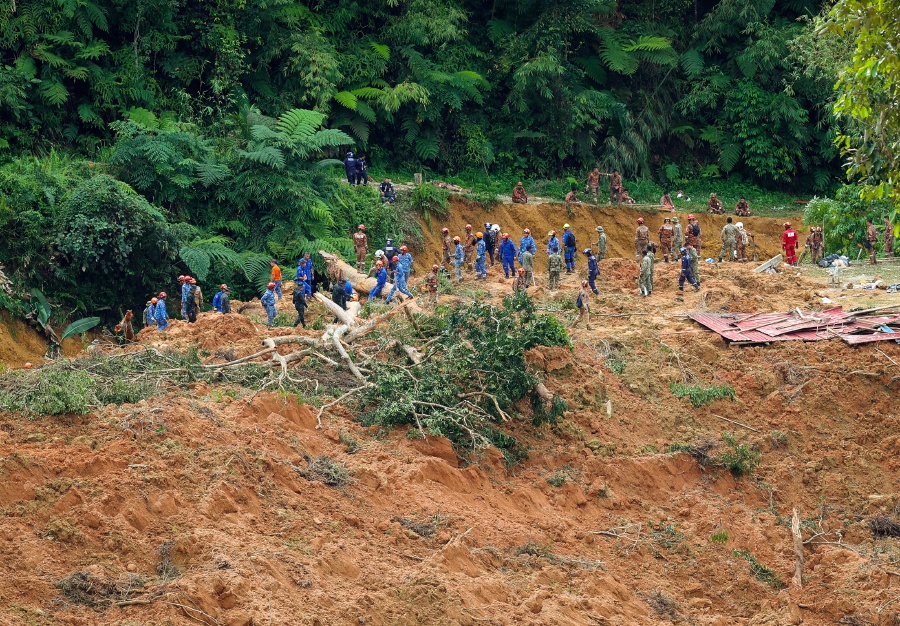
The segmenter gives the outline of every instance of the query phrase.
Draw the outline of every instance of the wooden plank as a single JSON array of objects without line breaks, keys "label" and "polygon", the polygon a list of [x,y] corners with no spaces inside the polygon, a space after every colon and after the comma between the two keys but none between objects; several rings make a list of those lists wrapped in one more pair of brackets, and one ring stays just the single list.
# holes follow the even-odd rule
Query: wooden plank
[{"label": "wooden plank", "polygon": [[780,254],[778,254],[761,265],[753,270],[754,273],[759,273],[778,265],[783,261],[783,256]]}]

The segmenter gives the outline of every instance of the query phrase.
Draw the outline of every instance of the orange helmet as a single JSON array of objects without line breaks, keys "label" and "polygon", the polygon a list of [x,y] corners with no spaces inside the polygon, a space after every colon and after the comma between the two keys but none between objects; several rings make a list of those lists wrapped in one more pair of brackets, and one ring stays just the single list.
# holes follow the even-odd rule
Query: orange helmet
[{"label": "orange helmet", "polygon": [[476,238],[480,239],[483,238],[483,233],[479,231],[475,233]]},{"label": "orange helmet", "polygon": [[154,305],[158,303],[158,299],[154,297],[154,298],[151,299],[151,303]]},{"label": "orange helmet", "polygon": [[374,265],[378,268],[383,268],[384,265],[382,261],[377,261]]},{"label": "orange helmet", "polygon": [[460,242],[460,238],[459,236],[455,236],[453,239],[453,241],[458,242],[456,243]]},{"label": "orange helmet", "polygon": [[504,239],[509,239],[509,235],[508,233],[504,233],[500,236]]},{"label": "orange helmet", "polygon": [[176,279],[180,282],[184,281],[185,280],[185,276],[183,275],[179,275],[178,279]]}]

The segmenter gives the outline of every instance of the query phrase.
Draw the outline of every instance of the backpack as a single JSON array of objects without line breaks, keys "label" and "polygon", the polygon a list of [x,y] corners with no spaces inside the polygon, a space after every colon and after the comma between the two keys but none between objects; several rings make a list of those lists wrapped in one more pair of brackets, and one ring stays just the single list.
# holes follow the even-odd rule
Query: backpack
[{"label": "backpack", "polygon": [[576,301],[576,306],[579,310],[580,309],[584,306],[583,305],[581,294],[580,293]]}]

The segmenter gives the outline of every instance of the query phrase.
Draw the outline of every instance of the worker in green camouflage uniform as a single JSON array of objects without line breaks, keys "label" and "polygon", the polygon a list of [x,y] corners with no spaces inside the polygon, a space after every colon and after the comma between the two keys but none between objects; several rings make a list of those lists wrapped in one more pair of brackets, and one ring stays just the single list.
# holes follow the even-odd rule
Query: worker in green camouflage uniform
[{"label": "worker in green camouflage uniform", "polygon": [[722,228],[721,239],[723,243],[719,257],[720,264],[725,259],[733,262],[736,249],[736,238],[738,234],[738,230],[732,222],[732,217],[728,216],[726,225]]},{"label": "worker in green camouflage uniform", "polygon": [[532,285],[533,283],[534,268],[533,263],[533,251],[529,248],[524,251],[522,258],[522,265],[526,272],[525,279],[526,285]]},{"label": "worker in green camouflage uniform", "polygon": [[548,260],[549,282],[549,290],[555,290],[559,288],[560,275],[562,267],[562,258],[558,252],[550,255]]},{"label": "worker in green camouflage uniform", "polygon": [[699,273],[699,254],[692,243],[688,243],[686,247],[690,261],[693,278],[699,283],[700,282]]},{"label": "worker in green camouflage uniform", "polygon": [[652,271],[652,265],[651,254],[646,248],[641,251],[641,256],[639,280],[639,288],[641,296],[649,296],[651,292],[650,284]]},{"label": "worker in green camouflage uniform", "polygon": [[603,226],[597,226],[595,230],[598,232],[598,240],[597,244],[598,248],[597,260],[600,261],[604,259],[606,255],[607,251],[607,237],[604,231]]},{"label": "worker in green camouflage uniform", "polygon": [[673,242],[673,259],[677,259],[680,260],[680,250],[684,245],[684,232],[677,216],[673,216],[672,219],[674,235]]}]

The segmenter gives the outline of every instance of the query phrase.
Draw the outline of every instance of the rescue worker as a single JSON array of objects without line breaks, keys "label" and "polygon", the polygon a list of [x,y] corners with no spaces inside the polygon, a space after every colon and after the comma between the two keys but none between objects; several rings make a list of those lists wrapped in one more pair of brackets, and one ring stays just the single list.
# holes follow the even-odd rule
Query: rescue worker
[{"label": "rescue worker", "polygon": [[490,259],[490,265],[494,266],[495,242],[497,236],[491,223],[485,223],[485,229],[483,235],[486,252]]},{"label": "rescue worker", "polygon": [[462,280],[462,267],[465,256],[464,249],[460,242],[460,238],[457,236],[453,238],[455,243],[454,262],[454,272],[457,279],[460,283]]},{"label": "rescue worker", "polygon": [[305,314],[307,306],[306,299],[301,289],[295,289],[292,296],[292,301],[298,316],[293,326],[296,328],[300,324],[304,328],[306,328],[305,319]]},{"label": "rescue worker", "polygon": [[670,193],[667,190],[663,195],[660,200],[660,204],[663,208],[667,210],[674,211],[675,209],[673,201],[672,201]]},{"label": "rescue worker", "polygon": [[526,291],[529,284],[526,280],[526,270],[523,268],[519,268],[516,275],[512,285],[512,291]]},{"label": "rescue worker", "polygon": [[737,222],[735,226],[737,230],[736,236],[737,256],[737,262],[747,262],[746,248],[749,243],[749,236],[742,222]]},{"label": "rescue worker", "polygon": [[534,284],[534,273],[533,256],[536,250],[532,244],[528,244],[525,250],[522,254],[522,264],[526,273],[525,277],[529,285]]},{"label": "rescue worker", "polygon": [[564,200],[567,205],[572,204],[580,204],[581,202],[577,197],[577,189],[575,185],[572,185],[571,189],[566,195]]},{"label": "rescue worker", "polygon": [[745,198],[741,197],[735,207],[735,215],[742,217],[747,217],[751,216],[751,212],[749,203]]},{"label": "rescue worker", "polygon": [[711,193],[708,203],[708,212],[712,214],[724,214],[724,207],[720,200],[717,197],[715,193]]},{"label": "rescue worker", "polygon": [[685,240],[687,244],[693,247],[698,256],[701,255],[702,235],[698,219],[692,214],[688,214],[688,226],[685,235]]},{"label": "rescue worker", "polygon": [[563,245],[565,249],[564,252],[564,256],[566,268],[566,273],[572,273],[575,268],[575,256],[577,247],[576,238],[570,226],[567,222],[565,225],[564,223]]},{"label": "rescue worker", "polygon": [[[342,309],[347,311],[347,307],[346,303],[347,299],[345,288],[346,281],[342,278],[335,281],[332,291],[332,301]],[[339,318],[335,315],[334,322],[335,323],[339,322]]]},{"label": "rescue worker", "polygon": [[354,156],[353,152],[348,152],[344,160],[345,170],[348,181],[350,185],[356,185],[356,160]]},{"label": "rescue worker", "polygon": [[158,327],[158,331],[165,331],[168,327],[168,318],[166,304],[167,293],[161,291],[158,295],[154,311],[155,315],[155,319]]},{"label": "rescue worker", "polygon": [[[494,251],[494,255],[499,259],[500,248],[501,242],[501,230],[500,225],[496,223],[492,225],[491,230],[493,238]],[[494,264],[492,259],[492,266]]]},{"label": "rescue worker", "polygon": [[883,218],[885,228],[884,233],[884,251],[885,257],[893,257],[894,228],[887,216]]},{"label": "rescue worker", "polygon": [[505,277],[506,278],[515,277],[516,272],[515,263],[517,252],[516,247],[508,233],[503,233],[501,236],[500,255]]},{"label": "rescue worker", "polygon": [[663,224],[658,231],[660,246],[664,260],[667,264],[669,262],[671,254],[673,263],[674,261],[674,254],[671,253],[674,236],[674,228],[671,223],[671,218],[666,217]]},{"label": "rescue worker", "polygon": [[590,287],[591,291],[596,295],[600,294],[595,283],[596,280],[599,275],[599,267],[596,258],[589,247],[582,252],[587,257],[588,269],[588,276],[587,283]]},{"label": "rescue worker", "polygon": [[519,181],[514,188],[512,192],[512,203],[521,204],[527,204],[528,198],[521,181]]},{"label": "rescue worker", "polygon": [[560,253],[560,243],[555,230],[552,230],[548,232],[549,241],[548,239],[547,252],[548,256]]},{"label": "rescue worker", "polygon": [[562,268],[563,262],[562,258],[557,251],[549,256],[548,261],[549,287],[550,290],[555,290],[559,287],[560,275]]},{"label": "rescue worker", "polygon": [[691,262],[686,248],[679,249],[681,261],[681,270],[678,282],[678,290],[683,291],[684,282],[687,282],[694,287],[696,291],[699,291],[700,285],[694,277],[691,268]]},{"label": "rescue worker", "polygon": [[635,235],[635,247],[636,261],[641,262],[643,249],[645,249],[650,239],[649,228],[644,225],[645,219],[642,217],[637,219],[638,226]]},{"label": "rescue worker", "polygon": [[393,184],[389,178],[385,178],[383,182],[379,185],[381,200],[382,203],[393,203],[396,199],[396,193]]},{"label": "rescue worker", "polygon": [[277,314],[275,303],[275,291],[276,285],[273,281],[267,284],[267,289],[260,299],[260,303],[265,309],[267,317],[267,328],[271,329],[275,318]]},{"label": "rescue worker", "polygon": [[179,276],[179,281],[181,284],[181,314],[183,319],[187,319],[187,301],[190,295],[190,276]]},{"label": "rescue worker", "polygon": [[869,263],[873,265],[877,263],[876,258],[876,246],[878,235],[877,230],[871,218],[866,218],[867,229],[866,242],[865,246],[869,253]]},{"label": "rescue worker", "polygon": [[148,327],[156,323],[155,318],[155,307],[158,299],[154,297],[150,300],[146,302],[146,307],[143,313],[143,323],[144,327]]},{"label": "rescue worker", "polygon": [[367,237],[365,231],[365,227],[363,224],[359,224],[357,232],[353,236],[353,243],[356,254],[356,270],[361,273],[365,273],[366,259],[368,251]]},{"label": "rescue worker", "polygon": [[214,310],[221,313],[221,302],[225,289],[227,289],[227,285],[222,284],[219,291],[214,295],[211,303]]},{"label": "rescue worker", "polygon": [[610,204],[619,204],[621,199],[621,195],[623,191],[623,187],[621,175],[618,172],[618,170],[614,170],[612,174],[603,174],[601,175],[609,177],[609,186]]},{"label": "rescue worker", "polygon": [[309,253],[305,253],[304,255],[298,263],[298,273],[299,271],[299,266],[302,265],[304,269],[304,273],[306,277],[303,286],[304,295],[309,299],[312,295],[313,267],[313,263]]},{"label": "rescue worker", "polygon": [[817,264],[821,250],[821,246],[817,244],[817,227],[812,226],[805,242],[805,246],[809,252],[811,261],[813,264]]},{"label": "rescue worker", "polygon": [[400,261],[400,257],[395,257],[392,260],[395,266],[395,280],[386,300],[389,304],[394,294],[398,291],[411,298],[414,296],[408,291],[407,280],[408,276],[406,267]]},{"label": "rescue worker", "polygon": [[642,258],[640,267],[639,284],[640,295],[646,297],[651,294],[650,282],[651,280],[652,262],[649,257],[649,253],[646,249],[642,251]]},{"label": "rescue worker", "polygon": [[581,287],[576,302],[579,313],[578,317],[571,325],[573,328],[584,319],[585,322],[585,328],[590,331],[590,307],[588,293],[587,294],[588,281],[582,281]]},{"label": "rescue worker", "polygon": [[652,293],[654,285],[655,269],[655,256],[656,248],[655,244],[651,242],[647,248],[647,256],[650,260],[650,273],[647,285],[649,289],[650,293]]},{"label": "rescue worker", "polygon": [[383,255],[383,259],[386,265],[386,269],[388,270],[389,278],[392,282],[394,279],[394,273],[396,269],[393,259],[399,255],[399,251],[393,244],[393,239],[389,238],[386,238],[386,245],[382,248]]},{"label": "rescue worker", "polygon": [[481,231],[476,233],[475,256],[475,264],[476,280],[486,280],[487,276],[486,267],[486,244],[484,240],[484,235]]},{"label": "rescue worker", "polygon": [[598,168],[594,168],[587,178],[587,182],[585,192],[592,194],[595,203],[597,203],[599,196],[599,180],[601,175]]},{"label": "rescue worker", "polygon": [[308,297],[309,293],[311,290],[310,286],[311,278],[307,273],[306,265],[302,262],[297,268],[295,278],[295,292],[300,292],[304,297]]},{"label": "rescue worker", "polygon": [[598,254],[597,256],[599,260],[605,259],[607,251],[607,237],[604,230],[603,226],[598,225],[595,229],[598,233],[598,240],[597,244],[598,248]]},{"label": "rescue worker", "polygon": [[230,302],[230,294],[231,292],[227,285],[223,285],[222,294],[220,302],[220,312],[223,314],[229,314],[232,312]]},{"label": "rescue worker", "polygon": [[196,306],[198,315],[202,310],[203,300],[203,296],[202,291],[195,278],[192,277],[190,280],[191,284],[191,293],[195,301]]},{"label": "rescue worker", "polygon": [[798,237],[796,232],[791,227],[790,222],[785,222],[782,240],[782,247],[786,257],[786,262],[792,266],[796,266],[797,264],[796,248],[798,243]]},{"label": "rescue worker", "polygon": [[455,247],[448,228],[445,227],[441,229],[442,237],[442,264],[448,267],[452,264],[452,255]]},{"label": "rescue worker", "polygon": [[692,276],[698,283],[700,282],[699,269],[699,262],[700,256],[693,244],[687,243],[686,247],[690,264]]},{"label": "rescue worker", "polygon": [[532,251],[536,251],[536,243],[530,232],[530,229],[526,228],[523,231],[523,235],[520,241],[518,260],[520,264],[523,263],[523,254],[529,247]]},{"label": "rescue worker", "polygon": [[361,185],[367,186],[368,182],[367,165],[365,155],[359,155],[361,156],[355,160],[355,177],[356,185]]},{"label": "rescue worker", "polygon": [[271,271],[270,282],[275,284],[274,292],[280,301],[282,298],[282,272],[276,261],[274,259],[270,261]]},{"label": "rescue worker", "polygon": [[619,204],[632,205],[637,203],[629,194],[627,190],[623,189],[620,194],[619,199]]},{"label": "rescue worker", "polygon": [[673,258],[681,259],[681,250],[684,246],[684,232],[677,216],[672,216],[673,232]]},{"label": "rescue worker", "polygon": [[472,229],[471,224],[466,224],[465,228],[466,232],[464,244],[465,260],[467,271],[473,271],[473,260],[475,243],[476,239]]},{"label": "rescue worker", "polygon": [[409,278],[412,272],[414,260],[411,254],[410,254],[406,245],[402,245],[400,248],[400,254],[398,255],[399,263],[403,268],[406,277]]},{"label": "rescue worker", "polygon": [[440,267],[437,265],[433,265],[431,273],[427,275],[425,280],[429,295],[429,301],[432,305],[436,305],[438,300],[438,285],[439,281],[438,274]]},{"label": "rescue worker", "polygon": [[194,293],[197,288],[193,283],[190,287],[190,292],[189,297],[186,303],[186,318],[189,323],[195,323],[197,318],[198,310],[197,302],[194,296]]},{"label": "rescue worker", "polygon": [[382,291],[386,284],[388,276],[387,270],[384,267],[384,262],[380,260],[375,262],[375,273],[376,285],[370,292],[368,298],[370,301],[380,296]]},{"label": "rescue worker", "polygon": [[821,261],[824,255],[824,238],[823,231],[822,227],[816,227],[816,232],[814,240],[814,247],[817,257],[816,264],[819,261]]},{"label": "rescue worker", "polygon": [[733,219],[730,215],[727,219],[726,223],[721,232],[722,247],[720,251],[719,258],[720,264],[726,258],[729,262],[734,260],[734,254],[736,250],[736,243],[737,229],[733,223]]}]

